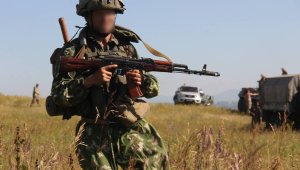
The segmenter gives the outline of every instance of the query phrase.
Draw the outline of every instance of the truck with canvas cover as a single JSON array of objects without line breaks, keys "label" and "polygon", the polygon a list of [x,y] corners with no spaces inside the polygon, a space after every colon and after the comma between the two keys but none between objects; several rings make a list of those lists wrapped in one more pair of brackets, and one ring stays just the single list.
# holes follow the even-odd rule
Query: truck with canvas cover
[{"label": "truck with canvas cover", "polygon": [[300,74],[298,75],[287,75],[275,77],[270,77],[266,78],[259,89],[261,98],[260,103],[262,107],[263,115],[263,119],[266,123],[266,127],[275,126],[279,126],[285,124],[283,123],[292,122],[294,128],[299,129],[300,125],[300,112],[299,108],[300,102],[299,102]]}]

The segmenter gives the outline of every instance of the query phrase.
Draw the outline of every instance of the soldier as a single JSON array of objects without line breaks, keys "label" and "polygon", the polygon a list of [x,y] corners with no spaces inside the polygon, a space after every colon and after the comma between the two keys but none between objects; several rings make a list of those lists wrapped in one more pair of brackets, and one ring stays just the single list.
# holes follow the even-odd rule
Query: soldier
[{"label": "soldier", "polygon": [[[143,93],[143,97],[150,98],[157,96],[159,91],[159,86],[156,78],[152,75],[146,72],[139,70],[132,70],[127,72],[125,77],[116,74],[119,70],[117,65],[109,65],[96,70],[70,72],[66,74],[59,74],[54,77],[51,95],[54,101],[58,106],[65,107],[76,107],[81,114],[81,119],[78,123],[76,130],[75,148],[80,165],[83,169],[99,169],[103,170],[118,169],[118,165],[125,169],[169,169],[167,153],[161,137],[152,125],[142,118],[147,109],[147,104],[140,100],[133,101],[129,96],[127,81],[133,81],[135,85],[140,86]],[[87,59],[87,60],[108,55],[117,55],[123,57],[127,57],[138,58],[138,54],[131,42],[136,42],[138,36],[133,32],[129,30],[115,25],[116,15],[123,13],[125,9],[122,0],[80,0],[77,6],[77,14],[85,18],[87,23],[86,27],[81,30],[79,37],[66,44],[63,48],[61,56],[69,56]]]},{"label": "soldier", "polygon": [[33,88],[32,100],[30,106],[31,107],[36,103],[39,105],[40,94],[39,89],[39,84],[36,84]]},{"label": "soldier", "polygon": [[246,113],[249,114],[251,113],[252,103],[252,96],[256,96],[260,94],[256,93],[251,93],[250,89],[246,89],[245,92],[244,97],[246,109]]}]

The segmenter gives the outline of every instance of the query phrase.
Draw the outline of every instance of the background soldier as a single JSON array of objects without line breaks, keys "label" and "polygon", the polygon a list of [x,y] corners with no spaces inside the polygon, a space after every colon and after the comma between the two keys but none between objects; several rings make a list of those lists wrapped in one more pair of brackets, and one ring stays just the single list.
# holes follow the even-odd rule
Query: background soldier
[{"label": "background soldier", "polygon": [[251,93],[250,89],[246,89],[248,90],[245,90],[244,98],[246,107],[246,113],[249,114],[251,113],[252,103],[252,96],[256,96],[260,94],[256,93]]},{"label": "background soldier", "polygon": [[[156,78],[150,74],[140,70],[130,70],[123,75],[117,73],[122,72],[117,65],[109,65],[96,70],[72,72],[65,74],[60,74],[54,77],[51,96],[53,100],[58,106],[65,107],[76,107],[76,112],[80,112],[82,118],[79,122],[76,129],[76,153],[80,164],[83,169],[100,169],[104,170],[117,169],[118,165],[125,169],[168,169],[168,162],[167,153],[161,138],[153,126],[143,119],[143,116],[149,106],[144,102],[138,99],[134,101],[130,98],[127,84],[128,80],[141,87],[143,93],[143,97],[150,98],[158,95],[159,88],[158,83]],[[68,56],[86,59],[91,59],[108,55],[117,55],[121,57],[127,57],[138,58],[137,52],[131,42],[138,42],[138,36],[133,32],[127,29],[121,27],[115,26],[116,14],[124,12],[124,3],[120,0],[80,0],[77,6],[77,14],[84,17],[87,22],[87,26],[81,31],[78,38],[66,44],[63,48],[61,56]]]},{"label": "background soldier", "polygon": [[30,106],[31,107],[36,103],[39,105],[40,94],[39,89],[39,84],[36,84],[33,88],[32,100]]}]

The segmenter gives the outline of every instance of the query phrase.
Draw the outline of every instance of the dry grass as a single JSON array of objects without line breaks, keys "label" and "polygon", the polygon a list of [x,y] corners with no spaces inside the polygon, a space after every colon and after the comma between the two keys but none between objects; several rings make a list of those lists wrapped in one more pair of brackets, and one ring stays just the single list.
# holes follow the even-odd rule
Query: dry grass
[{"label": "dry grass", "polygon": [[[164,139],[166,144],[169,149],[169,155],[172,169],[271,169],[300,169],[300,140],[298,132],[280,129],[269,132],[262,131],[258,128],[252,131],[250,127],[250,117],[224,109],[209,107],[185,106],[177,106],[162,104],[153,104],[151,114],[145,118],[157,128]],[[0,95],[0,169],[79,169],[78,163],[74,153],[73,143],[75,126],[79,118],[73,118],[69,121],[62,121],[61,118],[51,118],[47,116],[43,106],[36,106],[29,109],[30,98],[22,97],[16,97]]]}]

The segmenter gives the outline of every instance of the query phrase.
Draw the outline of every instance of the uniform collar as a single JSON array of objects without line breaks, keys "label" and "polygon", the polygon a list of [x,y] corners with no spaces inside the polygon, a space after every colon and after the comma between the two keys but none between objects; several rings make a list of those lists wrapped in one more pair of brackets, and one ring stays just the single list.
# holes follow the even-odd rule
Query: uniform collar
[{"label": "uniform collar", "polygon": [[[94,33],[88,29],[87,28],[86,34],[87,36],[86,37],[91,40],[97,42],[96,38],[94,37],[96,37]],[[114,34],[113,32],[111,38],[108,43],[109,45],[113,44],[114,45],[118,45],[119,43],[119,41]]]}]

